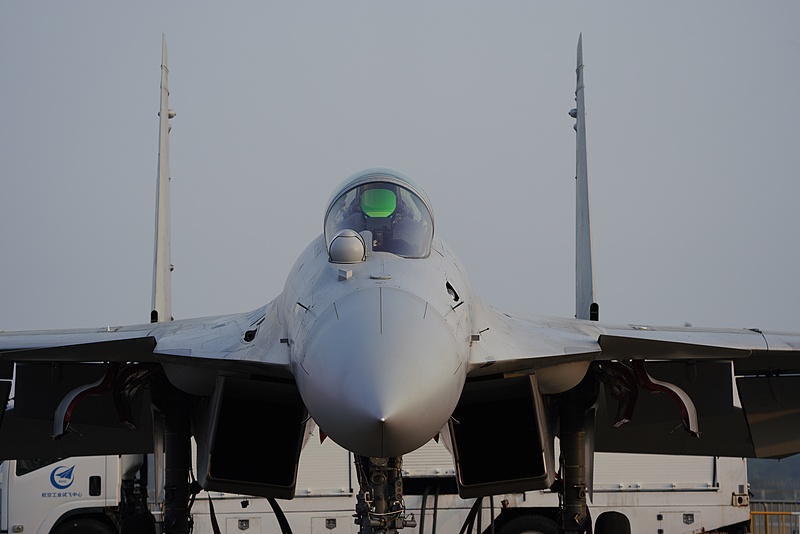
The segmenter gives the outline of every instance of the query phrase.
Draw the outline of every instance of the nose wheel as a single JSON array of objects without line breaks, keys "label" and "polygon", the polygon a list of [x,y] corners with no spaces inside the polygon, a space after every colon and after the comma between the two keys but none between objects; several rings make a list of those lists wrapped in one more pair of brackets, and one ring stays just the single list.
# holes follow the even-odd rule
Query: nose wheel
[{"label": "nose wheel", "polygon": [[359,491],[357,497],[355,524],[359,525],[359,534],[395,534],[400,530],[406,527],[416,527],[416,521],[412,515],[406,514],[403,498],[402,469],[402,457],[386,458],[370,458],[362,456],[355,456],[355,462],[359,485]]}]

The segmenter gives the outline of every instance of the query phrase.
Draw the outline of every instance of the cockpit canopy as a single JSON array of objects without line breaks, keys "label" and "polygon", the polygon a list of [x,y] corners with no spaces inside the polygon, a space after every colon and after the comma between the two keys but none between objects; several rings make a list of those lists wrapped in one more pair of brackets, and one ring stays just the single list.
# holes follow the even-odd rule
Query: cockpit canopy
[{"label": "cockpit canopy", "polygon": [[363,236],[370,249],[377,252],[389,252],[406,258],[423,258],[430,254],[433,232],[433,220],[427,200],[422,192],[406,178],[394,171],[374,170],[361,173],[350,179],[330,203],[325,218],[325,236],[328,247],[339,232],[346,229],[354,230]]}]

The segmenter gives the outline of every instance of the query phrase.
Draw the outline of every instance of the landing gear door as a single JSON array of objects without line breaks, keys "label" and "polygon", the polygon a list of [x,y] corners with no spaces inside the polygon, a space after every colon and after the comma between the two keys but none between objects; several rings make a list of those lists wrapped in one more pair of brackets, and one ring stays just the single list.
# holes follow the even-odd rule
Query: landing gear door
[{"label": "landing gear door", "polygon": [[459,493],[464,498],[549,488],[554,480],[554,459],[545,408],[534,375],[503,379],[477,381],[466,384],[460,400],[449,423],[449,431],[452,442]]}]

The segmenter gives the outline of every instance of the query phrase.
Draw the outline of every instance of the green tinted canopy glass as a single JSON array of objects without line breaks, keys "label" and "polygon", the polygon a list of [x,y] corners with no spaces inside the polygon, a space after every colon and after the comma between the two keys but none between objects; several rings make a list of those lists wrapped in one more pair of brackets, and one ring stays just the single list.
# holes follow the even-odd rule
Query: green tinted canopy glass
[{"label": "green tinted canopy glass", "polygon": [[370,189],[363,192],[361,199],[361,207],[364,214],[369,217],[388,217],[395,211],[397,200],[395,193],[387,189]]}]

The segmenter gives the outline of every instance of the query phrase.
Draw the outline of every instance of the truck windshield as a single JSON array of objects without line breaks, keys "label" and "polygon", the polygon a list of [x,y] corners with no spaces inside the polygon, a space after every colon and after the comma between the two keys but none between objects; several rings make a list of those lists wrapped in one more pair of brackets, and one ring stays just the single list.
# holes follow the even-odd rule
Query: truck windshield
[{"label": "truck windshield", "polygon": [[64,458],[62,457],[56,457],[58,458],[34,459],[19,459],[16,463],[16,469],[15,471],[17,476],[21,476],[57,462]]}]

